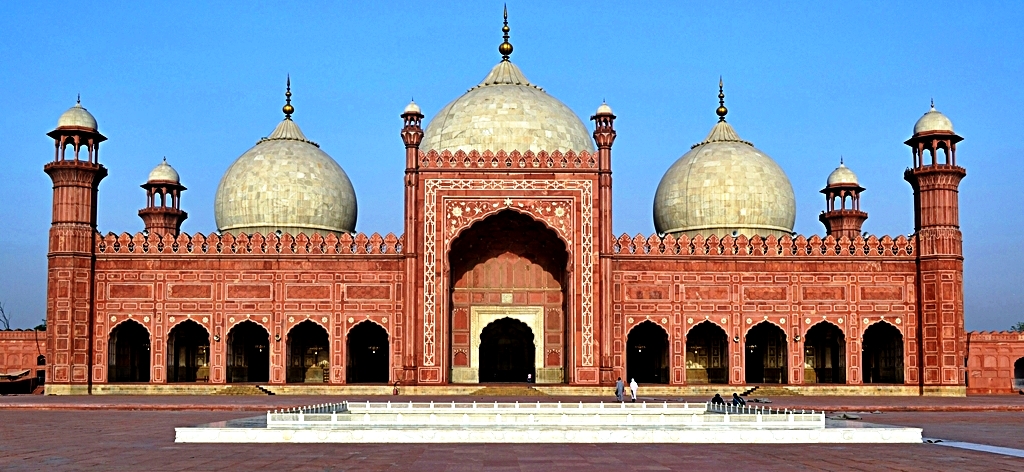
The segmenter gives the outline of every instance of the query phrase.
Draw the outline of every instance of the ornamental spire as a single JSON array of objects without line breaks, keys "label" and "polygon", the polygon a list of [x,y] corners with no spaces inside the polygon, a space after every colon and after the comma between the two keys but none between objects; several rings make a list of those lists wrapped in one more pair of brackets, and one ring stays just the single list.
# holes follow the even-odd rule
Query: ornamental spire
[{"label": "ornamental spire", "polygon": [[719,122],[725,122],[725,116],[727,115],[728,111],[724,104],[724,85],[721,75],[720,77],[719,88],[719,92],[718,96],[720,104],[715,113],[719,116]]},{"label": "ornamental spire", "polygon": [[507,16],[507,5],[505,5],[503,14],[504,18],[504,24],[502,28],[504,42],[497,48],[502,55],[502,61],[508,62],[510,55],[513,51],[513,46],[509,42],[509,33],[510,29],[508,25]]},{"label": "ornamental spire", "polygon": [[286,99],[286,103],[282,109],[285,115],[285,120],[291,120],[291,116],[294,112],[294,108],[290,102],[292,93],[290,91],[290,74],[288,74],[286,81],[286,91],[285,95]]}]

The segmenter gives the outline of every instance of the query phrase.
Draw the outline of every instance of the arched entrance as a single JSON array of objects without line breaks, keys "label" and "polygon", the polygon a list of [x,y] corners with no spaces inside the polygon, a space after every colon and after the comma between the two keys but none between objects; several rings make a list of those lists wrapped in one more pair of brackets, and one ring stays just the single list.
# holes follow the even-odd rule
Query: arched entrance
[{"label": "arched entrance", "polygon": [[[451,243],[448,255],[450,271],[449,303],[451,320],[451,378],[454,383],[492,382],[499,378],[517,382],[526,381],[526,374],[532,374],[537,383],[561,383],[564,379],[567,346],[566,327],[566,297],[568,255],[565,245],[556,232],[529,216],[512,210],[504,210],[475,223],[465,230]],[[484,359],[484,329],[504,317],[522,322],[530,332],[530,342],[534,348],[530,356],[532,364],[515,368],[515,373]],[[483,363],[490,363],[485,374]]]},{"label": "arched entrance", "polygon": [[260,325],[250,320],[246,320],[234,326],[227,335],[228,360],[227,364],[228,382],[267,382],[269,378],[269,333]]},{"label": "arched entrance", "polygon": [[650,320],[637,324],[629,333],[627,339],[626,372],[627,384],[631,378],[642,384],[667,384],[669,380],[669,368],[668,335],[665,330]]},{"label": "arched entrance", "polygon": [[903,336],[896,327],[884,322],[879,322],[870,326],[864,331],[862,344],[863,352],[863,383],[879,383],[900,384],[904,383],[903,344]]},{"label": "arched entrance", "polygon": [[206,329],[193,320],[185,320],[172,328],[169,333],[167,344],[167,382],[208,382],[210,373],[209,364],[209,354],[210,342],[209,335]]},{"label": "arched entrance", "polygon": [[1013,388],[1018,391],[1024,389],[1024,357],[1023,357],[1016,360],[1014,364],[1014,369]]},{"label": "arched entrance", "polygon": [[110,334],[108,345],[108,382],[114,383],[123,382],[150,382],[150,336],[147,329],[134,320],[128,320],[114,327]]},{"label": "arched entrance", "polygon": [[728,384],[728,371],[729,363],[727,334],[721,327],[709,321],[704,321],[691,328],[686,338],[686,383],[691,384]]},{"label": "arched entrance", "polygon": [[823,383],[832,383],[841,384],[846,383],[845,349],[846,345],[844,333],[836,326],[827,322],[822,322],[815,325],[804,335],[804,384]]},{"label": "arched entrance", "polygon": [[287,341],[287,349],[288,357],[287,362],[286,383],[328,383],[329,371],[329,339],[328,332],[320,325],[310,320],[306,320],[296,325],[289,331]]},{"label": "arched entrance", "polygon": [[777,326],[766,321],[758,324],[747,332],[745,342],[745,379],[748,384],[770,383],[779,384],[788,384],[787,365],[787,345],[785,332]]},{"label": "arched entrance", "polygon": [[351,383],[387,383],[390,377],[389,370],[389,339],[387,331],[379,325],[370,321],[364,321],[352,327],[347,336],[347,367],[346,382]]},{"label": "arched entrance", "polygon": [[527,324],[513,318],[502,318],[491,323],[484,327],[480,336],[479,357],[480,355],[479,374],[479,382],[526,382],[529,375],[536,375],[535,368],[535,341],[533,332]]}]

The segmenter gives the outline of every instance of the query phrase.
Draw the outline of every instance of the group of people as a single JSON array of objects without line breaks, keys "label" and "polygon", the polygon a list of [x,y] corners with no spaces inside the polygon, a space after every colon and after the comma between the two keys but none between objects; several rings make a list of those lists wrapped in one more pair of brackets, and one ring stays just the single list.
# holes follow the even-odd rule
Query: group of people
[{"label": "group of people", "polygon": [[[621,377],[617,379],[615,390],[617,401],[622,402],[624,401],[625,386]],[[638,389],[638,385],[634,378],[631,378],[629,385],[631,396],[631,401],[635,403],[637,396]]]},{"label": "group of people", "polygon": [[[737,406],[746,406],[746,400],[741,397],[735,392],[732,395],[732,405]],[[716,393],[716,395],[712,398],[711,403],[714,404],[724,404],[726,403],[724,399],[720,394]]]}]

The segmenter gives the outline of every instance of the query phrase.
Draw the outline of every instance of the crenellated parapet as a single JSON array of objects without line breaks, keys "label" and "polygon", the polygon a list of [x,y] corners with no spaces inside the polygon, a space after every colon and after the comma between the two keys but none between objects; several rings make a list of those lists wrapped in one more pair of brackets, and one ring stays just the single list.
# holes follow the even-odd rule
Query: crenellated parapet
[{"label": "crenellated parapet", "polygon": [[339,255],[397,255],[402,252],[404,238],[389,232],[385,237],[376,232],[368,236],[364,233],[321,236],[318,232],[310,236],[300,233],[297,237],[287,233],[279,235],[275,234],[264,235],[257,233],[250,235],[242,234],[235,236],[228,233],[193,234],[181,233],[176,236],[152,233],[146,234],[140,232],[134,234],[124,233],[117,235],[111,233],[96,236],[96,253],[106,255],[137,255],[141,254],[158,255],[254,255],[308,255],[312,254]]},{"label": "crenellated parapet", "polygon": [[972,331],[967,333],[968,338],[970,342],[977,341],[1007,342],[1010,341],[1024,341],[1024,332],[1016,331]]},{"label": "crenellated parapet", "polygon": [[759,236],[748,238],[744,235],[735,238],[731,236],[720,238],[714,235],[707,238],[698,235],[691,238],[685,235],[677,238],[671,235],[661,237],[655,234],[648,237],[638,234],[633,237],[623,233],[613,245],[613,254],[617,256],[735,256],[766,257],[843,257],[852,256],[885,258],[898,257],[913,257],[916,242],[914,236],[909,237],[901,235],[895,238],[888,236],[850,239],[846,237],[836,238],[830,235],[823,238],[816,235],[807,238],[801,235],[794,238],[789,236],[763,238]]},{"label": "crenellated parapet", "polygon": [[495,152],[489,151],[480,152],[475,150],[470,152],[460,151],[453,153],[449,151],[438,152],[434,150],[419,152],[419,169],[460,169],[493,170],[520,169],[525,170],[534,169],[555,170],[598,169],[598,155],[584,151],[577,153],[573,151],[568,151],[564,153],[557,151],[550,153],[543,151],[536,153],[529,151],[524,152],[514,151],[510,152],[502,151]]}]

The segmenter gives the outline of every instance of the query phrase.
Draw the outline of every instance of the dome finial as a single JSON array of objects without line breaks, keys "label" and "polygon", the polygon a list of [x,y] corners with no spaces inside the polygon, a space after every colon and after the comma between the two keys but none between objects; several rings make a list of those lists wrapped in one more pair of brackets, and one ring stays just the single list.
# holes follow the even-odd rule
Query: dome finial
[{"label": "dome finial", "polygon": [[935,110],[934,102],[934,98],[931,98],[930,102],[930,106],[931,110]]},{"label": "dome finial", "polygon": [[718,95],[720,106],[717,108],[716,113],[719,117],[719,122],[725,122],[725,116],[727,115],[728,111],[724,104],[724,85],[721,75],[720,77],[719,88],[720,90]]},{"label": "dome finial", "polygon": [[76,105],[80,106],[81,101],[80,98],[80,93],[77,94]]},{"label": "dome finial", "polygon": [[840,165],[841,167],[844,166],[844,160],[842,154],[840,160]]},{"label": "dome finial", "polygon": [[291,116],[294,112],[294,108],[290,102],[291,98],[290,85],[290,74],[288,74],[286,81],[286,94],[285,92],[286,99],[286,103],[282,109],[285,115],[285,120],[291,120]]},{"label": "dome finial", "polygon": [[509,33],[510,29],[508,25],[507,16],[507,3],[504,7],[503,17],[504,15],[504,23],[502,28],[504,41],[499,47],[499,51],[502,55],[502,61],[509,61],[510,54],[513,52],[513,46],[509,42]]}]

